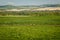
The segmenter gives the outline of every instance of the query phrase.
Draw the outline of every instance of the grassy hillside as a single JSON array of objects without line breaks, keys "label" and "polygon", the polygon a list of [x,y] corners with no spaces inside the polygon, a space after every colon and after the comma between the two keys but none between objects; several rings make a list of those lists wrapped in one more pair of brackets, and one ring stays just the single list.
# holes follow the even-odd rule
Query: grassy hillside
[{"label": "grassy hillside", "polygon": [[[5,16],[7,15],[3,16],[0,16],[0,40],[60,40],[60,15],[57,14],[60,14],[59,12],[52,12],[54,13],[50,12],[36,12],[37,15],[33,15],[36,13],[34,12],[30,12],[28,13],[33,13],[27,16],[27,15],[20,16],[22,15],[18,16],[17,14],[14,18],[14,14],[13,16]],[[38,15],[39,13],[40,15],[41,16]],[[26,16],[28,17],[23,17]],[[51,13],[51,14],[50,15],[50,13]],[[56,13],[56,14],[55,15],[55,13]],[[44,15],[43,16],[43,14],[44,14]]]}]

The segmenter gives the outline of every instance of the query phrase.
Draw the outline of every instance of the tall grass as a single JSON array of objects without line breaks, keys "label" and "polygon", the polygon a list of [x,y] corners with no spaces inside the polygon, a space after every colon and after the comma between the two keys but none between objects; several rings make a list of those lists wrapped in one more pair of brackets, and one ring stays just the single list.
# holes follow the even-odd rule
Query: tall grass
[{"label": "tall grass", "polygon": [[0,28],[0,40],[60,40],[60,27],[58,25],[57,27],[48,25],[41,25],[29,26],[20,25],[18,26],[12,26],[6,25],[1,27]]},{"label": "tall grass", "polygon": [[[5,15],[5,16],[0,16],[0,40],[60,40],[60,15],[57,14],[60,14],[60,13],[57,12],[56,13],[54,12],[53,13],[49,11],[49,12],[32,12],[32,13],[30,12],[32,14],[28,15],[29,17],[9,17]],[[34,15],[34,14],[38,14],[38,15]],[[27,16],[27,15],[23,15],[23,16]],[[48,13],[46,14],[46,13]],[[50,13],[49,13],[50,12]],[[13,16],[14,16],[14,15]]]}]

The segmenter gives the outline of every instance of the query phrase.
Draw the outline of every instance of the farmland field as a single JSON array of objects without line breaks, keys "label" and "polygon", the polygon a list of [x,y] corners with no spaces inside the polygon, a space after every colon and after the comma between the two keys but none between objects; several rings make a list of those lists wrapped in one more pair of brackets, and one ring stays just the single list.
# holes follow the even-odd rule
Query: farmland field
[{"label": "farmland field", "polygon": [[[0,40],[60,40],[60,15],[55,15],[52,13],[54,15],[48,15],[44,16],[46,15],[40,16],[30,16],[32,15],[26,16],[28,15],[22,16],[17,16],[19,17],[15,16],[10,16],[12,17],[8,16],[0,16]],[[44,11],[43,13],[45,13]],[[58,13],[57,12],[57,14],[58,14]],[[59,14],[60,14],[60,13],[59,12]]]}]

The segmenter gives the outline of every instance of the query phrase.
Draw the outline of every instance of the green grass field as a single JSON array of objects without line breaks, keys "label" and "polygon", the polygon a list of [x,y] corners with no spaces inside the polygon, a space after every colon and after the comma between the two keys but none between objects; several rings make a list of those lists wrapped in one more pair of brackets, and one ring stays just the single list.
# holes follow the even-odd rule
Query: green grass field
[{"label": "green grass field", "polygon": [[15,26],[3,25],[5,26],[0,27],[0,40],[60,40],[60,27],[58,25],[57,27],[48,25],[41,25],[29,26],[25,25],[27,26],[21,25]]},{"label": "green grass field", "polygon": [[28,17],[22,17],[24,16],[20,17],[19,16],[17,17],[11,16],[13,17],[7,16],[0,16],[0,40],[60,40],[60,16],[54,15],[50,15],[48,16],[28,16],[30,17],[26,16]]}]

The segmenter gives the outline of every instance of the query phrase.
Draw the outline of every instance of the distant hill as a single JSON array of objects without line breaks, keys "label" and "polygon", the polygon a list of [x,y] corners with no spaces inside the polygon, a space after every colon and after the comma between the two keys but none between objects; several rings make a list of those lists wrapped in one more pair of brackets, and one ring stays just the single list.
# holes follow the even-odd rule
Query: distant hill
[{"label": "distant hill", "polygon": [[9,9],[18,8],[16,6],[10,5],[2,5],[4,6],[0,6],[0,9]]},{"label": "distant hill", "polygon": [[45,5],[41,5],[40,7],[60,7],[60,4],[43,4]]},{"label": "distant hill", "polygon": [[43,5],[31,5],[19,6],[10,5],[6,5],[0,6],[0,9],[15,9],[18,8],[16,9],[23,8],[35,8],[46,7],[60,7],[60,4],[45,4]]},{"label": "distant hill", "polygon": [[20,6],[8,5],[2,5],[4,6],[0,6],[0,9],[14,9],[25,8],[37,8],[41,6],[31,5],[26,5]]}]

